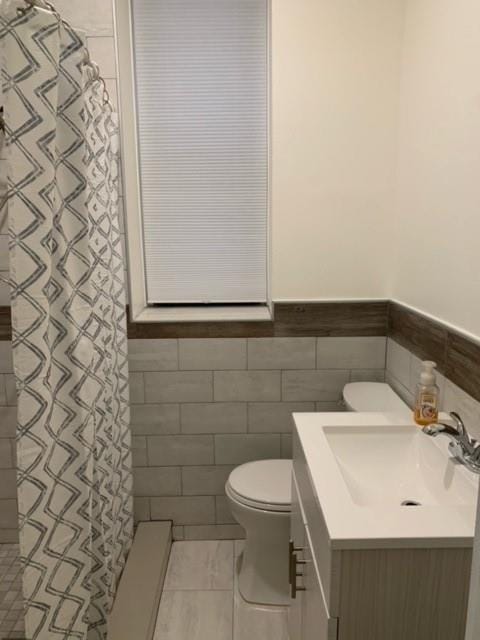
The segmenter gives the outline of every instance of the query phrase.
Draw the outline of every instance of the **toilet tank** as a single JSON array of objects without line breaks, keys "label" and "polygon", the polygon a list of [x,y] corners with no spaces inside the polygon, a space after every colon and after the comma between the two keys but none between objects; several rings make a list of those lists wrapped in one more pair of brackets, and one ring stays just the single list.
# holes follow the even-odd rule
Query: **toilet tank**
[{"label": "toilet tank", "polygon": [[412,411],[409,407],[388,384],[375,382],[355,382],[346,384],[343,391],[343,397],[347,410],[358,412],[398,412],[411,417]]}]

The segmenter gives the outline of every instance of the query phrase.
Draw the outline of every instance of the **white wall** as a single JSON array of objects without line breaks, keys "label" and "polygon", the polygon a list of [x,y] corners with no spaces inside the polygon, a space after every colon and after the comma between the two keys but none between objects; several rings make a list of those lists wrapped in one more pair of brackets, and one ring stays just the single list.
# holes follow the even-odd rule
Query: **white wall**
[{"label": "white wall", "polygon": [[418,308],[480,337],[480,3],[476,0],[408,0],[403,51],[399,137],[398,183],[394,235],[397,252],[392,269],[391,294],[393,298]]},{"label": "white wall", "polygon": [[[480,336],[480,261],[478,255],[480,233],[480,4],[475,0],[272,0],[273,36],[273,154],[273,294],[275,299],[303,299],[393,297]],[[56,1],[65,16],[86,30],[93,57],[98,60],[112,92],[116,93],[111,0]],[[398,190],[395,197],[397,149],[398,142]]]},{"label": "white wall", "polygon": [[386,263],[391,249],[389,241],[395,166],[399,76],[405,0],[272,0],[273,32],[273,295],[274,299],[305,299],[386,297],[387,293]]}]

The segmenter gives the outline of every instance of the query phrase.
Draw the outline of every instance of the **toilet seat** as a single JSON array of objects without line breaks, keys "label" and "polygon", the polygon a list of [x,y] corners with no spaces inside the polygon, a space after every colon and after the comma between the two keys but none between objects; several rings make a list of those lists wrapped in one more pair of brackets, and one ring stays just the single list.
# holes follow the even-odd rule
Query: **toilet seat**
[{"label": "toilet seat", "polygon": [[232,471],[226,484],[226,491],[230,498],[248,507],[261,510],[275,512],[291,512],[291,486],[292,464],[291,460],[265,460],[245,463]]}]

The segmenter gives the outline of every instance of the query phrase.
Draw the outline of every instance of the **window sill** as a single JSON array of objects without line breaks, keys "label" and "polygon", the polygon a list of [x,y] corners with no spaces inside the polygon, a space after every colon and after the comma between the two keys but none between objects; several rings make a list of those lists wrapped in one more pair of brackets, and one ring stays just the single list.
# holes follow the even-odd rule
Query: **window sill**
[{"label": "window sill", "polygon": [[236,306],[227,306],[205,307],[147,307],[141,310],[136,314],[132,314],[132,321],[136,323],[159,323],[163,322],[167,323],[184,322],[229,322],[272,321],[272,313],[269,306],[248,305]]}]

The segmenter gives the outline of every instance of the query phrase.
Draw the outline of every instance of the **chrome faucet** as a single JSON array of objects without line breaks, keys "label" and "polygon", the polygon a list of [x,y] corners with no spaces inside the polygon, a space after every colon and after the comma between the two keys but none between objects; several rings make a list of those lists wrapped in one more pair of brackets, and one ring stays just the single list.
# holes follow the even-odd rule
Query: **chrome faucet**
[{"label": "chrome faucet", "polygon": [[441,435],[448,437],[451,441],[449,445],[449,449],[452,455],[471,471],[480,475],[480,443],[470,437],[464,424],[460,416],[454,412],[449,413],[455,423],[455,427],[444,423],[437,423],[425,426],[422,430],[425,434],[434,437]]}]

